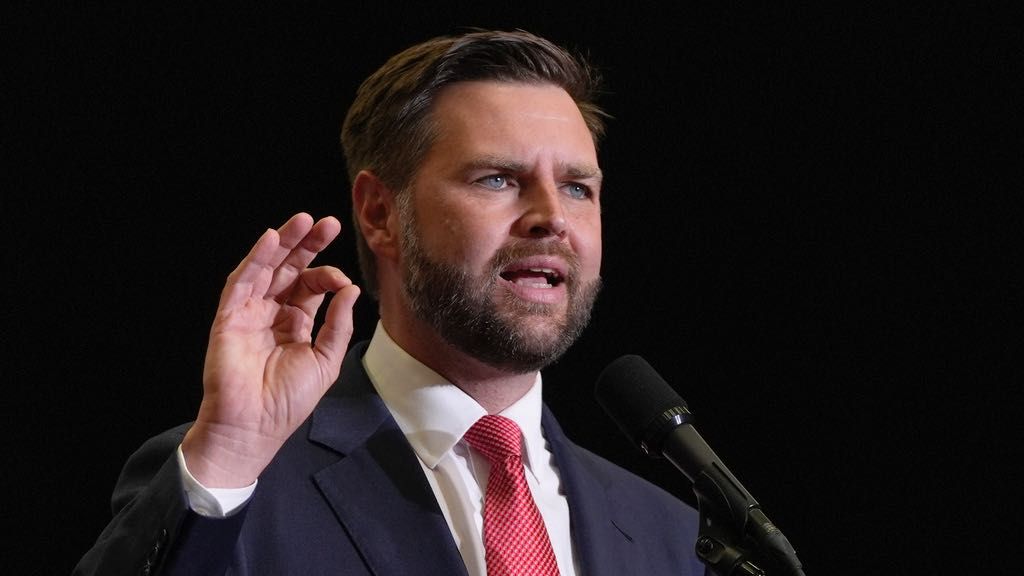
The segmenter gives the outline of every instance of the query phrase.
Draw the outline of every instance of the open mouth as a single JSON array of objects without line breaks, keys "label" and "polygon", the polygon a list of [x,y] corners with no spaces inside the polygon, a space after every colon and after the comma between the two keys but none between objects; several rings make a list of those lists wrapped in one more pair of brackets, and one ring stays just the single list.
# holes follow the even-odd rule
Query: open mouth
[{"label": "open mouth", "polygon": [[504,279],[518,285],[534,288],[553,288],[559,286],[564,282],[564,278],[561,272],[551,268],[535,267],[515,269],[510,269],[503,272],[499,275]]}]

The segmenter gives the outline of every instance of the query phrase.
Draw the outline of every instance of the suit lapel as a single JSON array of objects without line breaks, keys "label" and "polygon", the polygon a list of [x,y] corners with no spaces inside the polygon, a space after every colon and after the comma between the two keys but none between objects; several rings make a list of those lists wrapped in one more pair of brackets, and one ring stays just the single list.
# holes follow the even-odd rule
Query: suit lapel
[{"label": "suit lapel", "polygon": [[365,346],[358,346],[347,355],[339,382],[314,412],[311,423],[310,440],[327,446],[343,454],[343,459],[314,474],[314,481],[373,573],[380,575],[400,574],[417,575],[423,574],[454,575],[466,573],[464,564],[442,513],[414,452],[374,389],[362,367],[361,358]]},{"label": "suit lapel", "polygon": [[631,554],[629,548],[633,538],[624,530],[626,523],[616,521],[617,509],[613,498],[609,496],[610,487],[605,485],[579,457],[576,446],[566,437],[552,414],[545,405],[542,420],[545,435],[554,455],[568,502],[573,540],[581,573],[590,576],[617,576],[634,573],[634,567],[630,565]]},{"label": "suit lapel", "polygon": [[[341,377],[311,416],[309,439],[343,454],[343,458],[313,475],[315,483],[374,574],[433,575],[443,576],[466,575],[465,565],[416,456],[363,370],[361,360],[366,344],[354,346],[345,359]],[[590,576],[618,576],[634,572],[629,560],[632,537],[624,530],[628,523],[616,520],[617,510],[609,488],[579,456],[577,447],[567,438],[546,406],[541,422],[555,458],[568,500],[574,543],[581,573]]]}]

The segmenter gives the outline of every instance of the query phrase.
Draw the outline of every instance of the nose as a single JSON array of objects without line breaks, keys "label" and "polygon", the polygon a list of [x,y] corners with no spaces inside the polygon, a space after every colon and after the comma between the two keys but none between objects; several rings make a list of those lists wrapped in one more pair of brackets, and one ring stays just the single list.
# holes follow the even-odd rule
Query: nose
[{"label": "nose", "polygon": [[536,185],[524,190],[521,198],[524,205],[524,211],[518,222],[518,227],[522,236],[533,238],[544,238],[552,236],[562,239],[566,236],[569,228],[563,204],[563,197],[554,182]]}]

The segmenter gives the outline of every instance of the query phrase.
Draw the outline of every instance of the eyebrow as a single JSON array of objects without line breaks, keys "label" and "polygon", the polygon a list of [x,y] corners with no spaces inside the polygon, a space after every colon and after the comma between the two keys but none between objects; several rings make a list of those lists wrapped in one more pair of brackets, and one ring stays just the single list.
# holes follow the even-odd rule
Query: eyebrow
[{"label": "eyebrow", "polygon": [[[528,171],[527,164],[501,156],[493,155],[485,155],[470,161],[466,164],[467,170],[492,169],[497,169],[514,174]],[[603,174],[598,166],[560,163],[559,167],[568,177],[576,179],[594,179],[600,182],[603,178]]]},{"label": "eyebrow", "polygon": [[512,173],[521,173],[527,170],[527,164],[496,155],[484,155],[467,162],[466,167],[469,170],[492,169],[497,169]]},{"label": "eyebrow", "polygon": [[603,172],[597,166],[581,165],[562,165],[565,172],[569,177],[577,179],[594,179],[600,182],[603,178]]}]

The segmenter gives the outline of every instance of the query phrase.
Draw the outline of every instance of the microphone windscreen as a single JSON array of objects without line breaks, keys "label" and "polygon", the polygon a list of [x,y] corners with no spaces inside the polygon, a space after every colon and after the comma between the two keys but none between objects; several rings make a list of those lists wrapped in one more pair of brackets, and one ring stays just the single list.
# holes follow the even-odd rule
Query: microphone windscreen
[{"label": "microphone windscreen", "polygon": [[624,355],[611,363],[600,373],[595,388],[595,397],[597,402],[631,441],[641,448],[645,437],[652,428],[659,425],[661,416],[668,410],[678,407],[686,409],[687,405],[683,400],[653,368],[646,360],[636,355]]}]

